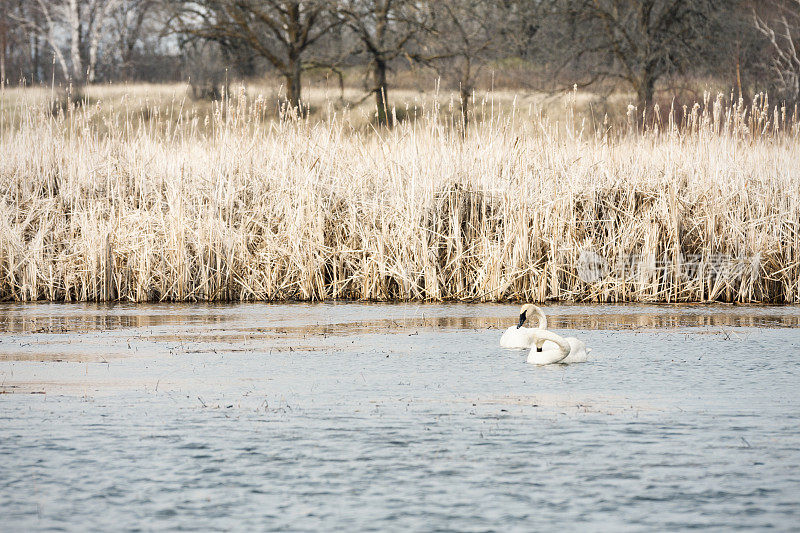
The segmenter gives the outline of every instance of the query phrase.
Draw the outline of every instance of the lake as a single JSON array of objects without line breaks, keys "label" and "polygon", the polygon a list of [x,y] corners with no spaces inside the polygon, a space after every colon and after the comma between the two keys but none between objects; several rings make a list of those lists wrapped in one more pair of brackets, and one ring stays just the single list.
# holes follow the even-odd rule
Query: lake
[{"label": "lake", "polygon": [[0,519],[7,530],[438,530],[493,531],[568,530],[796,529],[800,513],[800,307],[623,305],[546,305],[551,329],[581,338],[592,350],[588,363],[539,367],[526,364],[526,352],[499,349],[501,330],[516,323],[518,306],[493,304],[290,304],[188,305],[1,304],[0,309]]}]

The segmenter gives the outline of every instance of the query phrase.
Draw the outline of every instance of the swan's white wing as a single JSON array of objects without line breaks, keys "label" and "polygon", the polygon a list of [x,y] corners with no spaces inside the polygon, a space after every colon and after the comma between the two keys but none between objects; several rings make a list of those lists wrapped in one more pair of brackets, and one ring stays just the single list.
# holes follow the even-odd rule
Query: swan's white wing
[{"label": "swan's white wing", "polygon": [[556,363],[563,362],[564,358],[563,353],[554,343],[546,342],[541,352],[538,352],[535,347],[532,347],[527,359],[527,363],[539,365],[548,365]]},{"label": "swan's white wing", "polygon": [[500,346],[504,348],[515,349],[527,349],[531,347],[534,341],[535,333],[535,328],[528,328],[512,326],[507,329],[502,336],[500,342]]},{"label": "swan's white wing", "polygon": [[587,361],[589,351],[585,347],[585,343],[574,337],[570,337],[565,339],[570,345],[570,353],[565,359],[557,344],[551,341],[545,341],[542,352],[537,352],[534,346],[532,347],[527,360],[528,363],[540,365],[578,363]]},{"label": "swan's white wing", "polygon": [[587,349],[584,342],[574,337],[569,337],[565,340],[569,342],[571,350],[569,355],[560,363],[567,364],[584,362],[588,360],[588,354],[591,349]]}]

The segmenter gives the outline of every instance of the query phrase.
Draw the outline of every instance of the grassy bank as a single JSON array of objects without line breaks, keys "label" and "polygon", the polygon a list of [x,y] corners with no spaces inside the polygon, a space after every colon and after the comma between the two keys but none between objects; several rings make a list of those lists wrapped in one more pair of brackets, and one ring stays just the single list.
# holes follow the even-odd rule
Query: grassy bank
[{"label": "grassy bank", "polygon": [[709,101],[638,131],[638,114],[631,114],[628,125],[589,131],[568,98],[560,120],[549,119],[541,107],[480,97],[476,103],[478,118],[463,132],[457,106],[433,98],[399,109],[406,118],[391,130],[372,130],[367,113],[324,104],[310,119],[273,120],[268,99],[241,92],[223,102],[198,107],[181,99],[133,106],[127,98],[96,95],[88,104],[57,113],[44,90],[38,96],[4,95],[0,140],[0,298],[8,300],[215,300],[364,298],[369,299],[481,300],[706,301],[800,302],[800,124],[787,113],[761,103],[755,108]]}]

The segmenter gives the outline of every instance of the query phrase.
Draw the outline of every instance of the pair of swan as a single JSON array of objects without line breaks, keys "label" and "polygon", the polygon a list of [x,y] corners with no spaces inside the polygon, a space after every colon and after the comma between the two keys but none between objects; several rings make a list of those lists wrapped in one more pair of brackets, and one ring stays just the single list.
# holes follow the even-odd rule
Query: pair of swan
[{"label": "pair of swan", "polygon": [[[547,329],[547,321],[546,317],[540,308],[531,304],[527,304],[521,307],[518,325],[507,328],[500,340],[501,347],[515,349],[531,349],[526,362],[533,364],[542,365],[559,363],[564,364],[583,362],[587,360],[588,354],[591,350],[586,348],[584,342],[574,337],[564,338]],[[529,313],[535,314],[539,320],[536,328],[524,328],[524,324],[529,317]]]}]

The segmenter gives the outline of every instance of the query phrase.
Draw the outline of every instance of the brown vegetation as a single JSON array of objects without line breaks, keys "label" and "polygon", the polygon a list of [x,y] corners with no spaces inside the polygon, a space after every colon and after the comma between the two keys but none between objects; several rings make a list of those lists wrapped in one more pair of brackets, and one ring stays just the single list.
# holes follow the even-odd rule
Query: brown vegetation
[{"label": "brown vegetation", "polygon": [[647,120],[647,131],[637,132],[641,120],[632,108],[626,127],[588,130],[574,114],[574,96],[566,108],[566,121],[553,122],[536,106],[495,105],[490,94],[474,103],[479,117],[464,130],[458,105],[410,108],[392,130],[371,131],[356,111],[334,110],[318,118],[265,120],[265,98],[249,98],[242,92],[201,112],[176,99],[168,109],[153,106],[135,111],[131,102],[98,99],[53,116],[46,94],[18,93],[15,105],[6,91],[0,139],[0,298],[19,300],[249,300],[355,298],[366,299],[475,300],[710,301],[800,302],[800,122],[792,112],[757,100],[753,107],[710,100],[684,111],[682,123]]}]

